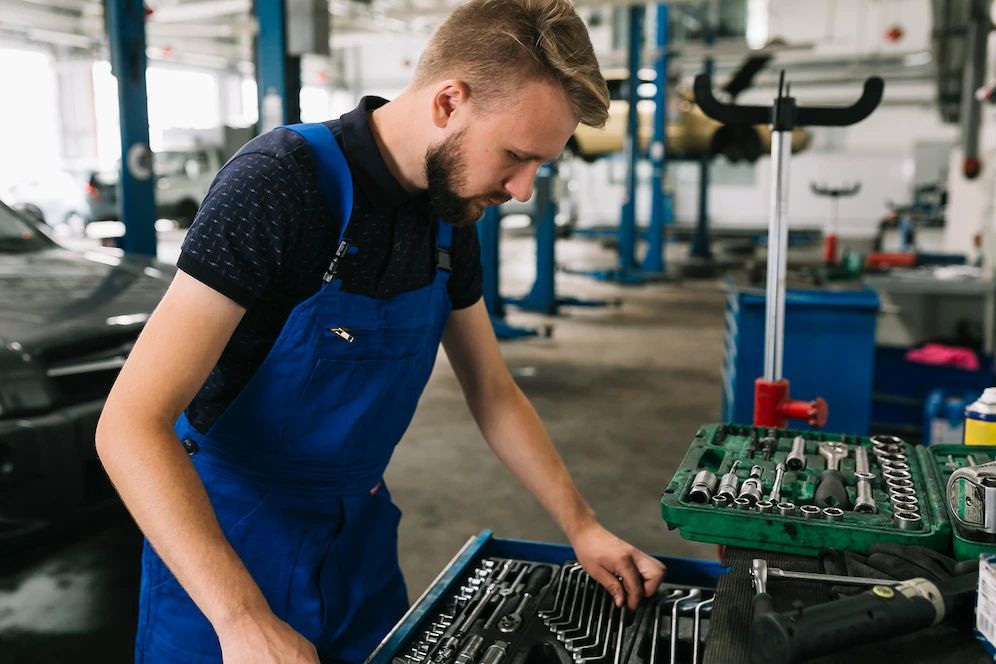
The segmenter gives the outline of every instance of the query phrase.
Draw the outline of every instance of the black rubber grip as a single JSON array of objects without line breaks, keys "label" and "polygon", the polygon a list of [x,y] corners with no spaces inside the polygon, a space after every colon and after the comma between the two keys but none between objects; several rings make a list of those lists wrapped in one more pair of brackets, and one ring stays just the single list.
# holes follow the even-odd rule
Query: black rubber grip
[{"label": "black rubber grip", "polygon": [[935,606],[928,600],[919,596],[909,598],[894,589],[881,590],[882,586],[856,596],[786,613],[763,613],[754,617],[751,633],[751,661],[760,664],[788,664],[817,656],[824,656],[842,649],[916,631],[930,626],[936,618]]},{"label": "black rubber grip", "polygon": [[550,567],[544,565],[531,572],[524,592],[534,596],[547,585],[552,577],[552,572]]},{"label": "black rubber grip", "polygon": [[846,511],[851,508],[851,501],[845,485],[846,481],[842,473],[836,470],[826,470],[822,475],[814,496],[814,504],[821,508],[836,507]]}]

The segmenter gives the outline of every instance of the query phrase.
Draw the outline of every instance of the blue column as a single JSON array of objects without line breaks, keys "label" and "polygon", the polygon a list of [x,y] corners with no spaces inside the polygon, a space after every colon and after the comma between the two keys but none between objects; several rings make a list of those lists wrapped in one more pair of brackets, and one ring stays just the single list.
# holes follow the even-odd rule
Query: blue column
[{"label": "blue column", "polygon": [[500,318],[504,316],[504,309],[503,302],[499,294],[499,264],[500,256],[499,252],[500,232],[500,209],[495,206],[486,209],[484,215],[477,223],[477,229],[479,238],[482,267],[483,295],[487,309],[492,318]]},{"label": "blue column", "polygon": [[154,181],[149,136],[146,79],[145,9],[142,0],[108,0],[106,6],[111,55],[112,72],[117,79],[118,89],[121,144],[120,209],[125,230],[122,246],[125,252],[156,255]]},{"label": "blue column", "polygon": [[[499,292],[500,280],[500,223],[501,213],[496,205],[487,209],[481,219],[477,222],[483,277],[483,296],[496,338],[506,340],[537,336],[540,332],[534,329],[515,327],[504,320],[504,301]],[[550,336],[551,330],[548,325],[544,332],[546,336]]]},{"label": "blue column", "polygon": [[276,127],[293,121],[289,109],[294,102],[288,98],[293,92],[290,88],[287,67],[287,58],[286,13],[284,0],[256,0],[256,11],[259,27],[256,43],[256,75],[259,112],[259,133],[264,133]]},{"label": "blue column", "polygon": [[[707,260],[711,260],[712,256],[710,244],[708,199],[710,167],[711,159],[710,155],[703,155],[699,161],[700,168],[699,191],[698,220],[691,244],[690,253],[692,258]],[[713,77],[715,68],[714,59],[709,55],[704,62],[703,72]],[[715,36],[712,26],[705,27],[706,35],[705,41],[707,48],[711,48],[715,42]]]},{"label": "blue column", "polygon": [[629,25],[628,62],[629,76],[627,130],[625,138],[624,152],[627,168],[625,185],[626,189],[625,199],[622,207],[619,231],[619,270],[624,273],[636,268],[635,250],[636,236],[636,217],[637,167],[640,149],[639,136],[638,87],[640,83],[639,74],[645,13],[645,7],[640,4],[629,7]]},{"label": "blue column", "polygon": [[554,164],[548,163],[540,166],[535,180],[533,221],[536,245],[536,273],[533,285],[528,294],[520,298],[509,298],[508,302],[518,307],[551,315],[557,313],[559,303],[555,290],[555,253],[557,204],[553,196],[553,184],[556,170]]},{"label": "blue column", "polygon": [[664,273],[666,269],[664,254],[665,245],[664,241],[665,227],[673,221],[672,203],[670,195],[664,191],[665,184],[667,147],[666,143],[667,111],[668,40],[669,22],[668,8],[666,4],[658,4],[656,8],[656,39],[657,55],[655,59],[656,86],[653,139],[650,149],[650,158],[652,166],[652,205],[650,225],[648,231],[648,247],[642,266],[643,270],[650,273]]}]

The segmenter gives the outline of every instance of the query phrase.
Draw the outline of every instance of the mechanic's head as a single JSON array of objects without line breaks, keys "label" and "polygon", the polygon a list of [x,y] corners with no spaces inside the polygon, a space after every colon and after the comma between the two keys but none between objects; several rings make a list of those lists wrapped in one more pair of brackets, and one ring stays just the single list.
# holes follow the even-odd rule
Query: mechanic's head
[{"label": "mechanic's head", "polygon": [[458,225],[473,223],[483,212],[484,208],[514,198],[523,202],[531,196],[534,177],[539,166],[558,157],[579,123],[601,128],[608,117],[609,98],[606,83],[599,70],[588,32],[570,0],[471,0],[454,10],[433,34],[417,65],[413,88],[430,106],[432,137],[424,159],[429,193],[435,209],[444,219]]}]

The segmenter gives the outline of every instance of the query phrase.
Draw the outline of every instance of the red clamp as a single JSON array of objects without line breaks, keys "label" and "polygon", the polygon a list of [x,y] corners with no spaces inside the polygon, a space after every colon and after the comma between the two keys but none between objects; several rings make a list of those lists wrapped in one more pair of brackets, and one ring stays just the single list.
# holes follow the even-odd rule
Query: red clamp
[{"label": "red clamp", "polygon": [[821,397],[809,402],[789,399],[789,384],[788,380],[769,381],[759,378],[755,382],[754,426],[777,428],[786,428],[789,420],[805,420],[813,427],[822,428],[826,423],[829,413],[828,405]]}]

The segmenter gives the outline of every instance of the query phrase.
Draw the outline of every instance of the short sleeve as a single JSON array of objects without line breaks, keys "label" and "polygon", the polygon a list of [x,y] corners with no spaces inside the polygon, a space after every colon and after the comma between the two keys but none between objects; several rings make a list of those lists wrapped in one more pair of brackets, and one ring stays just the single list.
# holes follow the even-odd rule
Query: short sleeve
[{"label": "short sleeve", "polygon": [[453,310],[469,307],[474,304],[483,296],[483,282],[479,240],[476,224],[462,227],[454,227],[453,232],[452,247],[453,269],[448,282],[448,290]]},{"label": "short sleeve", "polygon": [[248,308],[281,271],[287,249],[291,243],[292,222],[306,209],[300,180],[277,157],[255,152],[244,152],[232,159],[217,175],[184,240],[177,264],[178,268],[241,305]]}]

